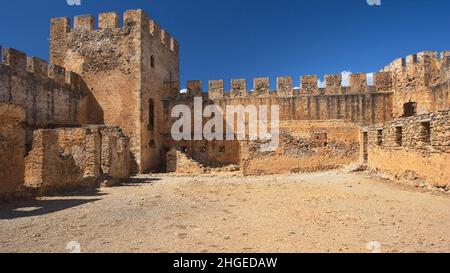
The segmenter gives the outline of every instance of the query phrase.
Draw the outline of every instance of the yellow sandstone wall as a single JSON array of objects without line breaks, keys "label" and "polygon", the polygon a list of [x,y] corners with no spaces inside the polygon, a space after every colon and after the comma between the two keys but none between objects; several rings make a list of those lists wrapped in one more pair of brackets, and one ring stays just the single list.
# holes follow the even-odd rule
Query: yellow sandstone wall
[{"label": "yellow sandstone wall", "polygon": [[91,92],[100,109],[96,115],[92,117],[92,121],[122,127],[131,140],[132,160],[132,171],[137,172],[143,172],[160,167],[163,158],[160,134],[163,108],[162,95],[164,82],[179,79],[179,72],[178,42],[162,29],[141,10],[129,10],[123,14],[123,26],[119,26],[119,16],[116,12],[99,14],[98,29],[95,29],[95,18],[89,15],[75,17],[73,29],[68,18],[52,18],[51,33],[50,61],[80,74]]},{"label": "yellow sandstone wall", "polygon": [[420,182],[426,182],[430,185],[435,187],[442,188],[450,187],[450,133],[449,110],[445,110],[413,117],[398,119],[389,123],[365,128],[362,133],[367,132],[368,138],[367,162],[370,169],[391,174],[400,179],[416,180]]},{"label": "yellow sandstone wall", "polygon": [[393,117],[398,118],[404,116],[404,105],[411,102],[416,104],[415,109],[416,114],[420,115],[436,111],[449,109],[450,103],[449,89],[450,71],[450,52],[446,51],[441,52],[440,57],[438,52],[430,51],[425,51],[395,60],[384,68],[384,72],[391,72],[393,76],[392,81],[392,88],[394,93],[393,110]]},{"label": "yellow sandstone wall", "polygon": [[261,142],[246,141],[241,143],[241,166],[243,173],[247,175],[276,174],[319,171],[337,168],[355,162],[359,161],[359,133],[360,127],[354,124],[341,121],[299,121],[295,122],[284,122],[281,127],[281,133],[280,146],[276,151],[270,152],[261,152]]},{"label": "yellow sandstone wall", "polygon": [[4,48],[3,53],[4,64],[0,64],[0,101],[15,104],[24,108],[26,113],[27,144],[31,146],[33,130],[50,128],[79,126],[88,122],[89,111],[96,108],[89,105],[90,97],[80,76],[61,67],[56,65],[50,65],[46,62],[34,57],[28,57],[26,54],[14,49],[8,48]]},{"label": "yellow sandstone wall", "polygon": [[24,182],[24,166],[25,144],[25,133],[24,124],[26,117],[25,110],[19,106],[6,103],[0,102],[0,198],[6,198],[10,197],[19,191]]},{"label": "yellow sandstone wall", "polygon": [[26,158],[25,186],[36,189],[41,193],[62,191],[84,187],[97,187],[106,180],[120,180],[129,178],[130,171],[129,158],[130,160],[129,140],[118,127],[104,126],[86,126],[88,127],[39,130],[34,131],[33,149]]}]

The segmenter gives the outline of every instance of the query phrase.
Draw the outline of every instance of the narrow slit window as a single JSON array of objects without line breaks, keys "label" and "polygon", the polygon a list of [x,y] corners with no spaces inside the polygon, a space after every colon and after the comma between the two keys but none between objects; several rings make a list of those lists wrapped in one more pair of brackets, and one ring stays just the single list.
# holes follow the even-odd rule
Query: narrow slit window
[{"label": "narrow slit window", "polygon": [[396,132],[395,139],[396,145],[400,147],[403,145],[403,128],[401,127],[396,127],[396,129],[395,134]]},{"label": "narrow slit window", "polygon": [[154,56],[151,56],[151,67],[154,68],[155,68],[155,60]]},{"label": "narrow slit window", "polygon": [[153,131],[155,128],[155,107],[154,102],[151,98],[149,101],[149,119],[148,130]]},{"label": "narrow slit window", "polygon": [[368,149],[368,144],[369,140],[368,136],[368,132],[363,132],[363,160],[366,164],[367,163],[369,158]]}]

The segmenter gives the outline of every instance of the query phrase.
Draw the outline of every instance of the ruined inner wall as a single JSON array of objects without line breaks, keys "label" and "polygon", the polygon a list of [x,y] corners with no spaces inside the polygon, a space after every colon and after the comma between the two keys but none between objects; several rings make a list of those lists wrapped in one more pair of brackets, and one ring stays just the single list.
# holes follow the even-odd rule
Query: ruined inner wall
[{"label": "ruined inner wall", "polygon": [[68,128],[37,130],[34,133],[33,148],[25,160],[26,164],[25,175],[25,186],[37,189],[42,193],[73,189],[81,187],[96,187],[105,180],[119,180],[129,178],[130,171],[129,166],[129,139],[122,132],[120,128],[112,126],[87,126],[78,128]]},{"label": "ruined inner wall", "polygon": [[28,57],[23,53],[14,49],[7,48],[3,50],[3,64],[0,64],[0,102],[7,102],[22,106],[26,112],[27,136],[27,144],[31,143],[33,129],[67,126],[76,126],[87,122],[89,96],[83,85],[81,78],[73,72],[67,71],[61,67],[56,65],[51,65],[37,58]]},{"label": "ruined inner wall", "polygon": [[24,182],[24,165],[25,143],[25,127],[23,123],[25,122],[25,110],[19,106],[7,103],[0,102],[0,198],[7,197],[19,190]]},{"label": "ruined inner wall", "polygon": [[282,122],[280,125],[280,144],[276,151],[265,151],[261,150],[261,145],[266,143],[262,141],[241,141],[241,170],[246,175],[277,174],[302,172],[319,171],[336,168],[359,161],[359,134],[360,126],[353,123],[336,120],[330,120],[328,121],[296,121]]},{"label": "ruined inner wall", "polygon": [[240,143],[237,141],[229,141],[223,140],[209,141],[205,140],[197,141],[178,141],[170,140],[163,142],[165,146],[164,149],[167,150],[171,147],[175,148],[199,163],[205,166],[217,168],[229,165],[240,165]]},{"label": "ruined inner wall", "polygon": [[445,110],[412,117],[397,119],[394,121],[364,128],[362,134],[366,134],[366,158],[369,168],[373,170],[393,174],[398,178],[411,179],[417,179],[421,182],[424,181],[433,186],[442,187],[450,187],[450,171],[449,167],[450,157],[450,126],[449,122],[450,114],[449,110]]},{"label": "ruined inner wall", "polygon": [[[166,80],[178,79],[178,43],[163,30],[159,29],[154,21],[149,20],[147,15],[141,10],[125,11],[123,19],[123,27],[119,27],[119,16],[115,13],[104,13],[99,15],[98,30],[94,25],[94,16],[76,16],[73,29],[68,18],[62,18],[52,19],[50,55],[52,63],[63,66],[80,74],[99,105],[100,110],[96,116],[97,120],[108,124],[121,126],[131,139],[131,147],[133,158],[132,170],[142,172],[158,166],[160,162],[160,141],[158,131],[161,100],[160,101],[161,88]],[[150,123],[149,108],[156,112],[151,117],[157,120]],[[150,99],[154,99],[154,107],[149,107]]]},{"label": "ruined inner wall", "polygon": [[446,51],[442,52],[439,57],[438,52],[431,52],[427,51],[407,56],[408,57],[398,59],[385,67],[383,71],[387,71],[392,72],[393,78],[393,89],[394,93],[393,112],[394,117],[402,117],[406,115],[404,107],[408,103],[416,103],[415,108],[415,114],[423,114],[435,111],[448,109],[450,106],[449,87],[450,73],[450,53]]},{"label": "ruined inner wall", "polygon": [[38,189],[42,192],[58,191],[62,189],[73,189],[79,187],[94,187],[100,174],[100,161],[101,141],[98,131],[86,130],[82,128],[68,129],[46,130],[38,130],[34,131],[33,148],[26,159],[25,186]]},{"label": "ruined inner wall", "polygon": [[130,178],[130,146],[129,139],[123,132],[121,128],[114,126],[100,126],[98,128],[101,138],[101,172],[103,176],[108,176],[104,179],[112,179],[114,183]]},{"label": "ruined inner wall", "polygon": [[166,155],[166,159],[167,163],[166,171],[171,173],[184,174],[200,174],[205,173],[205,168],[200,164],[196,161],[193,160],[187,155],[182,151],[181,151],[176,148],[172,148]]}]

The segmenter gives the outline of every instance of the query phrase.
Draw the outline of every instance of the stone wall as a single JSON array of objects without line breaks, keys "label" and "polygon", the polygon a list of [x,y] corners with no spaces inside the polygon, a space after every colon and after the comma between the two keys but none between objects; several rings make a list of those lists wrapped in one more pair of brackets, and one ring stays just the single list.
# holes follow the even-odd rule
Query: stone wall
[{"label": "stone wall", "polygon": [[[309,121],[325,124],[340,120],[344,127],[333,127],[332,132],[348,129],[348,123],[367,125],[389,122],[405,113],[405,104],[413,105],[413,110],[419,114],[449,108],[450,53],[442,52],[439,59],[437,52],[422,52],[395,61],[373,76],[373,84],[368,81],[367,74],[356,73],[350,76],[348,86],[344,85],[341,75],[325,75],[325,87],[319,87],[317,75],[303,76],[299,82],[291,77],[278,77],[275,90],[271,90],[269,78],[255,78],[251,88],[244,79],[233,79],[227,92],[223,80],[208,81],[208,92],[203,92],[201,81],[188,81],[186,93],[180,94],[179,44],[167,31],[163,29],[142,10],[128,10],[123,15],[123,20],[114,12],[99,14],[97,25],[93,16],[87,15],[75,17],[73,27],[69,18],[55,18],[51,20],[50,47],[50,65],[36,58],[28,58],[22,53],[9,49],[5,51],[5,64],[1,66],[0,99],[26,106],[30,141],[32,129],[75,126],[82,124],[103,124],[120,126],[130,138],[130,167],[133,173],[160,170],[164,170],[167,165],[166,153],[173,148],[185,150],[188,155],[203,164],[210,166],[242,163],[247,146],[259,145],[254,143],[194,141],[174,142],[171,137],[171,127],[174,121],[169,115],[175,105],[183,104],[193,108],[193,97],[202,97],[204,106],[216,104],[226,111],[228,105],[257,106],[280,106],[280,121],[294,124]],[[300,141],[306,137],[290,139],[299,131],[293,127],[283,133],[287,141]],[[325,150],[324,155],[332,154],[337,166],[353,159],[353,153],[347,161],[334,155],[335,150]],[[310,164],[302,163],[301,169],[315,169],[318,164]],[[296,156],[287,156],[281,151],[287,162]],[[310,134],[314,128],[301,127]],[[331,160],[319,166],[331,166]],[[285,166],[298,165],[295,160]],[[299,169],[292,166],[284,169]]]},{"label": "stone wall", "polygon": [[[141,115],[141,154],[142,165],[144,170],[157,170],[162,167],[165,156],[163,146],[165,141],[161,136],[164,126],[164,112],[163,101],[165,84],[174,80],[179,80],[180,74],[179,61],[179,46],[177,41],[170,35],[168,31],[163,29],[153,20],[149,20],[145,13],[140,14],[144,21],[142,28],[142,80]],[[149,26],[145,22],[150,22]]]},{"label": "stone wall", "polygon": [[[269,84],[268,79],[256,79],[253,93],[249,93],[246,86],[245,80],[232,80],[232,91],[224,93],[224,86],[222,81],[210,81],[208,94],[203,93],[201,81],[188,81],[187,93],[180,93],[173,86],[178,86],[177,82],[173,83],[172,87],[166,86],[164,105],[164,125],[163,138],[167,147],[175,147],[182,148],[191,157],[207,166],[234,164],[243,166],[243,171],[250,174],[265,173],[286,173],[298,171],[310,171],[327,169],[344,165],[358,160],[358,124],[371,124],[392,120],[392,92],[389,92],[391,73],[379,73],[375,75],[376,82],[375,86],[368,86],[364,74],[358,74],[352,77],[352,84],[349,88],[341,86],[341,75],[327,76],[328,82],[326,88],[317,88],[317,77],[303,77],[302,89],[293,90],[291,78],[279,78],[276,92],[269,91]],[[268,106],[269,112],[272,105],[280,107],[280,121],[285,124],[287,130],[285,135],[288,139],[280,144],[282,149],[289,150],[297,150],[297,147],[286,146],[290,140],[291,135],[307,133],[300,138],[292,141],[308,142],[317,124],[324,127],[326,131],[331,130],[330,139],[339,134],[340,141],[345,139],[347,133],[352,143],[349,147],[339,146],[338,150],[331,147],[322,148],[300,155],[285,155],[283,150],[278,151],[274,156],[265,154],[247,154],[249,149],[253,149],[262,143],[230,141],[201,141],[197,140],[176,142],[171,140],[171,127],[175,119],[171,117],[171,110],[177,105],[187,105],[194,114],[195,102],[194,97],[201,97],[203,110],[207,105],[218,105],[226,118],[228,106],[241,105],[245,107],[252,106]],[[202,123],[206,124],[211,118],[203,118]],[[224,119],[223,128],[230,127]],[[191,116],[192,128],[194,128],[194,116]],[[352,150],[351,154],[345,154],[347,149]],[[308,143],[298,143],[309,148]],[[331,128],[326,128],[327,124],[331,124]],[[317,149],[314,145],[309,150]],[[334,154],[330,158],[327,154]]]},{"label": "stone wall", "polygon": [[177,150],[181,151],[187,155],[191,158],[203,165],[214,168],[218,168],[230,165],[240,165],[240,145],[238,141],[222,141],[218,140],[214,141],[208,141],[204,140],[202,141],[166,141],[166,149],[171,150],[168,147],[176,148]]},{"label": "stone wall", "polygon": [[203,94],[201,81],[188,81],[187,93],[181,94],[173,88],[166,88],[166,117],[165,121],[170,123],[170,110],[174,105],[183,104],[193,107],[193,97],[198,96],[203,96],[204,104],[216,104],[225,110],[228,105],[258,106],[263,105],[271,106],[277,104],[280,108],[280,117],[281,121],[298,120],[342,120],[365,124],[374,124],[386,121],[392,120],[392,76],[390,72],[382,72],[375,74],[374,85],[369,86],[365,74],[355,74],[351,76],[351,83],[349,87],[342,86],[341,75],[328,75],[325,88],[318,88],[316,76],[303,76],[301,82],[303,86],[299,89],[293,89],[292,78],[277,78],[277,91],[271,91],[268,77],[254,80],[253,87],[250,92],[245,80],[232,80],[230,91],[225,92],[223,80],[210,81],[207,94]]},{"label": "stone wall", "polygon": [[109,178],[113,184],[129,178],[130,176],[130,146],[129,139],[123,132],[121,128],[113,126],[104,126],[100,127],[101,143],[101,171],[107,181]]},{"label": "stone wall", "polygon": [[25,185],[30,188],[36,188],[42,193],[73,189],[83,187],[96,187],[105,180],[112,179],[124,179],[129,177],[129,153],[128,138],[122,133],[120,129],[115,127],[95,126],[90,126],[81,128],[66,128],[58,129],[38,130],[34,131],[33,149],[26,158]]},{"label": "stone wall", "polygon": [[298,122],[285,122],[281,124],[280,145],[276,151],[265,152],[261,150],[261,145],[266,143],[258,141],[245,141],[241,142],[241,170],[246,175],[275,174],[319,171],[337,168],[358,161],[359,157],[359,133],[360,127],[354,124],[341,121],[300,121]]},{"label": "stone wall", "polygon": [[166,157],[167,163],[167,167],[166,171],[170,173],[185,174],[201,174],[205,173],[205,169],[202,165],[191,158],[185,153],[175,148],[173,148],[166,154],[167,158]]},{"label": "stone wall", "polygon": [[77,74],[70,72],[59,66],[51,65],[37,58],[32,57],[28,57],[23,53],[14,49],[7,48],[3,50],[4,63],[0,65],[0,102],[7,102],[22,106],[26,112],[27,134],[27,144],[31,144],[33,130],[67,126],[76,126],[87,123],[90,109],[95,109],[95,106],[91,104],[89,93],[85,88],[83,81]]},{"label": "stone wall", "polygon": [[178,80],[179,74],[178,42],[162,29],[141,10],[129,10],[123,14],[123,26],[119,26],[119,15],[115,13],[104,13],[99,15],[98,24],[98,29],[95,29],[95,18],[89,15],[75,17],[73,29],[69,18],[56,18],[51,21],[51,36],[50,61],[80,74],[102,110],[98,113],[99,120],[108,125],[117,125],[122,127],[131,140],[132,160],[132,168],[134,172],[142,172],[160,167],[163,155],[159,129],[162,123],[162,106],[161,95],[165,81]]},{"label": "stone wall", "polygon": [[449,110],[445,110],[407,118],[398,119],[388,123],[369,127],[364,129],[362,134],[366,134],[367,144],[366,159],[369,168],[375,171],[384,172],[391,174],[400,179],[412,179],[420,182],[424,181],[431,186],[443,188],[450,187],[450,170],[449,166],[450,158],[450,135]]},{"label": "stone wall", "polygon": [[[225,117],[229,106],[241,105],[245,107],[252,106],[280,106],[280,122],[287,124],[305,123],[309,125],[302,128],[292,128],[283,132],[283,140],[277,153],[267,154],[249,153],[249,150],[259,150],[259,142],[237,142],[241,147],[233,150],[232,158],[239,158],[245,173],[265,173],[290,172],[294,170],[318,170],[357,161],[355,149],[367,147],[357,145],[358,137],[355,133],[356,124],[365,125],[388,123],[396,117],[405,115],[405,104],[416,102],[411,116],[450,108],[449,86],[450,80],[450,53],[442,52],[439,59],[437,52],[421,52],[393,62],[382,71],[373,74],[374,82],[370,85],[365,74],[351,74],[348,86],[342,85],[342,75],[325,75],[325,87],[318,87],[318,76],[303,76],[300,80],[301,86],[295,89],[292,77],[278,77],[275,91],[270,90],[269,78],[255,78],[252,87],[248,88],[246,80],[242,79],[231,80],[230,91],[225,91],[224,80],[209,81],[207,94],[203,92],[201,81],[188,81],[186,93],[179,93],[178,82],[171,82],[165,85],[164,111],[165,115],[163,139],[169,139],[171,126],[174,120],[170,115],[172,108],[176,105],[187,105],[192,111],[194,107],[194,97],[201,97],[203,108],[208,105],[217,105],[222,109]],[[305,162],[300,162],[297,156],[285,155],[281,149],[297,150],[298,146],[290,147],[289,142],[296,142],[301,147],[309,147],[310,143],[304,143],[298,139],[292,139],[292,134],[314,131],[313,121],[326,123],[334,120],[346,121],[344,128],[337,127],[332,130],[337,134],[347,135],[347,122],[352,123],[349,137],[354,145],[343,149],[353,151],[348,158],[334,156],[343,152],[336,153],[331,157],[327,155],[333,151],[313,152],[318,157],[311,161],[310,155],[304,156]],[[187,148],[192,158],[202,158],[218,155],[204,148],[197,151]],[[184,141],[184,147],[194,146],[202,141]],[[271,164],[270,160],[275,160],[278,164]],[[204,117],[203,124],[210,120]],[[207,143],[199,147],[210,147]],[[224,128],[228,125],[224,120]],[[314,163],[321,160],[320,164]],[[167,145],[172,147],[173,143]]]},{"label": "stone wall", "polygon": [[450,105],[449,89],[450,71],[450,53],[446,51],[442,52],[439,57],[439,52],[427,51],[407,56],[406,58],[400,58],[385,67],[384,71],[392,73],[393,77],[393,89],[394,93],[393,112],[395,118],[409,116],[405,111],[405,104],[414,103],[414,112],[419,115],[436,111],[449,109]]},{"label": "stone wall", "polygon": [[25,132],[24,125],[26,117],[25,110],[19,106],[6,103],[0,102],[0,198],[7,198],[19,191],[24,182],[24,166],[25,144]]}]

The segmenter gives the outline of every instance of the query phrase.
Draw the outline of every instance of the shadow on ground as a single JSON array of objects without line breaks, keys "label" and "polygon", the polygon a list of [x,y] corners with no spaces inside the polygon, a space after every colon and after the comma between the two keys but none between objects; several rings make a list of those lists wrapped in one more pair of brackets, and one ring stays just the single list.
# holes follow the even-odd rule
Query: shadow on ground
[{"label": "shadow on ground", "polygon": [[[88,189],[55,194],[48,197],[48,200],[38,199],[23,200],[11,203],[0,205],[0,220],[6,220],[20,218],[24,218],[44,215],[80,206],[86,204],[102,200],[100,197],[108,194],[104,193],[101,193],[99,189]],[[85,199],[79,199],[84,197],[88,197]],[[72,197],[75,199],[70,199]]]},{"label": "shadow on ground", "polygon": [[52,200],[35,200],[25,201],[20,203],[0,206],[0,220],[7,220],[21,218],[31,217],[44,215],[68,209],[83,205],[89,203],[96,202],[102,199],[97,198],[95,199],[84,199]]},{"label": "shadow on ground", "polygon": [[[0,204],[0,220],[7,220],[12,219],[32,217],[44,215],[80,206],[86,204],[96,202],[102,200],[102,197],[108,194],[100,191],[102,190],[92,188],[94,189],[89,189],[65,192],[49,196],[48,200],[37,199],[17,201],[17,202],[4,204]],[[140,186],[146,184],[152,184],[163,179],[157,178],[148,178],[134,177],[123,183],[117,186],[120,187],[129,187]],[[80,199],[84,197],[87,199]]]},{"label": "shadow on ground", "polygon": [[163,179],[159,178],[148,178],[136,177],[132,177],[126,182],[121,183],[119,186],[123,187],[136,186],[142,185],[145,184],[153,184],[158,181],[160,181]]}]

